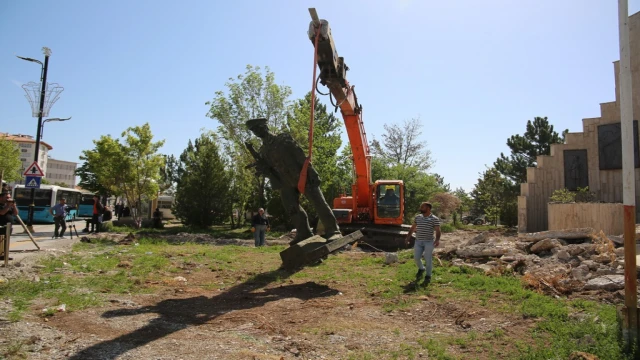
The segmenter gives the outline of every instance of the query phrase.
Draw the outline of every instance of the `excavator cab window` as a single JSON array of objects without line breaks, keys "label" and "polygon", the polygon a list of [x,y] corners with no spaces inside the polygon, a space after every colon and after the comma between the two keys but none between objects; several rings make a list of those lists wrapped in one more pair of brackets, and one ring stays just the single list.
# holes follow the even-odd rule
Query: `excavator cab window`
[{"label": "excavator cab window", "polygon": [[400,216],[400,185],[379,185],[377,191],[379,195],[377,203],[378,207],[378,216],[385,218],[396,218]]}]

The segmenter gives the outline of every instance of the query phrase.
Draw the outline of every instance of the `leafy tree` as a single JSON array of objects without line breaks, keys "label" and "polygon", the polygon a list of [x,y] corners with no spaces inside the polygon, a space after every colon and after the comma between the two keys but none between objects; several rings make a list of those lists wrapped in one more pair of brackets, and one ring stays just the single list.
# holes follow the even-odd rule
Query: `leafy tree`
[{"label": "leafy tree", "polygon": [[177,179],[175,199],[173,210],[177,217],[181,219],[184,224],[204,228],[208,227],[214,224],[221,223],[231,215],[232,207],[230,199],[231,173],[226,169],[227,165],[224,159],[220,154],[217,135],[209,131],[197,138],[193,144],[189,141],[187,147],[180,156],[180,166],[184,171],[183,176]]},{"label": "leafy tree", "polygon": [[41,184],[47,185],[51,185],[51,182],[47,179],[43,177],[41,180]]},{"label": "leafy tree", "polygon": [[179,178],[178,174],[179,170],[179,162],[174,155],[163,155],[164,162],[164,166],[160,170],[160,176],[159,189],[160,193],[175,194],[175,189],[176,183]]},{"label": "leafy tree", "polygon": [[124,181],[125,173],[127,170],[122,160],[124,156],[122,145],[118,139],[114,139],[109,135],[102,135],[98,140],[94,140],[95,148],[91,150],[84,150],[79,158],[85,162],[75,171],[80,178],[80,186],[91,191],[103,196],[107,196],[111,194],[122,195],[123,193],[119,185]]},{"label": "leafy tree", "polygon": [[450,185],[450,184],[444,182],[444,177],[436,173],[434,173],[433,176],[435,177],[438,184],[445,192],[451,192]]},{"label": "leafy tree", "polygon": [[383,124],[385,132],[382,136],[382,143],[374,139],[371,143],[371,147],[372,155],[376,156],[391,164],[399,164],[408,167],[415,167],[421,171],[428,171],[433,164],[430,151],[426,147],[426,141],[420,138],[422,131],[422,124],[419,118],[412,118],[414,119],[404,121],[402,125],[390,124]]},{"label": "leafy tree", "polygon": [[[457,213],[461,219],[464,213],[470,211],[473,205],[473,201],[472,199],[463,188],[459,187],[453,193],[460,201],[460,206],[456,210],[456,215]],[[454,223],[456,219],[454,216]]]},{"label": "leafy tree", "polygon": [[267,182],[264,177],[256,178],[254,172],[245,168],[254,161],[245,146],[245,142],[250,142],[257,146],[258,142],[246,127],[245,122],[252,118],[264,117],[268,119],[270,128],[276,131],[286,128],[287,112],[291,90],[288,86],[275,84],[275,75],[266,67],[263,75],[259,67],[247,65],[245,73],[231,79],[225,84],[227,92],[217,90],[213,99],[205,104],[210,106],[207,116],[219,123],[218,132],[220,136],[221,148],[222,153],[227,157],[231,174],[231,188],[233,207],[239,209],[241,213],[250,208],[265,207],[267,202],[265,189]]},{"label": "leafy tree", "polygon": [[130,127],[121,134],[124,140],[114,139],[109,135],[101,136],[98,140],[94,140],[95,148],[91,150],[84,150],[79,158],[85,162],[77,173],[81,179],[80,185],[89,190],[99,192],[105,195],[125,195],[128,205],[139,210],[134,215],[139,227],[141,220],[140,207],[143,200],[155,197],[159,191],[160,170],[164,165],[162,156],[156,152],[164,144],[164,140],[154,142],[150,127],[147,123],[142,126]]},{"label": "leafy tree", "polygon": [[[94,162],[86,161],[76,169],[75,174],[80,177],[80,181],[78,185],[84,189],[99,195],[104,196],[108,196],[111,192],[107,186],[103,186],[102,184],[98,182],[98,178],[94,170],[90,167],[98,165]],[[81,160],[87,160],[87,158],[83,156],[79,156]]]},{"label": "leafy tree", "polygon": [[4,181],[11,182],[19,180],[22,178],[21,170],[22,168],[22,164],[20,160],[20,150],[16,143],[7,139],[0,137],[0,172]]},{"label": "leafy tree", "polygon": [[[514,221],[517,222],[517,194],[514,193],[514,189],[511,182],[499,172],[496,168],[493,167],[483,172],[477,183],[471,193],[474,203],[474,212],[481,214],[485,214],[488,219],[492,219],[497,223],[502,214],[502,217],[509,226],[514,225]],[[513,214],[515,205],[515,220]]]},{"label": "leafy tree", "polygon": [[440,192],[433,195],[430,200],[434,209],[434,213],[436,213],[439,217],[444,218],[448,218],[450,214],[454,212],[459,208],[461,204],[461,200],[453,194],[446,192]]},{"label": "leafy tree", "polygon": [[550,154],[551,145],[557,143],[563,143],[565,135],[569,130],[565,130],[561,135],[554,131],[554,127],[549,122],[547,117],[535,117],[533,121],[527,120],[526,130],[523,136],[517,134],[512,136],[506,141],[512,153],[508,156],[501,153],[494,166],[500,173],[508,178],[515,184],[526,183],[526,172],[527,167],[535,167],[537,162],[537,156]]},{"label": "leafy tree", "polygon": [[164,145],[164,139],[153,143],[153,137],[149,123],[146,123],[142,126],[130,127],[121,134],[124,139],[124,145],[122,148],[124,156],[121,160],[125,169],[125,180],[120,184],[123,190],[129,204],[135,204],[138,211],[137,217],[141,217],[140,210],[143,199],[151,199],[158,195],[159,191],[160,170],[164,165],[164,157],[156,152]]}]

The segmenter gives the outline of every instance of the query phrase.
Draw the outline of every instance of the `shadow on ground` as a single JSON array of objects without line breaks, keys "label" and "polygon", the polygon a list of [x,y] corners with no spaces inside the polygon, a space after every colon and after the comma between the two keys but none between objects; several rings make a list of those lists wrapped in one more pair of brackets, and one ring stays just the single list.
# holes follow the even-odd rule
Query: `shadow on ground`
[{"label": "shadow on ground", "polygon": [[75,360],[100,359],[114,359],[131,350],[143,346],[173,333],[187,328],[204,324],[219,316],[234,310],[249,309],[262,306],[269,302],[287,298],[295,298],[306,300],[337,295],[338,291],[327,286],[309,282],[293,285],[287,285],[271,288],[267,288],[259,292],[254,291],[264,288],[272,282],[287,278],[294,273],[279,269],[257,275],[221,294],[211,297],[201,296],[184,299],[168,299],[160,302],[155,305],[134,309],[120,309],[105,312],[102,316],[108,318],[136,315],[144,313],[154,313],[160,315],[145,326],[127,334],[94,345],[81,351],[69,358]]}]

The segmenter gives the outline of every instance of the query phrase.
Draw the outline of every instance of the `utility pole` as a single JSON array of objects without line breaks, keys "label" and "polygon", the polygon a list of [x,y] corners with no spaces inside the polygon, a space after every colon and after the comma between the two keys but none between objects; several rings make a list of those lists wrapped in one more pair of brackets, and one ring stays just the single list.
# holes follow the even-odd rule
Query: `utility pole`
[{"label": "utility pole", "polygon": [[[43,47],[43,50],[45,57],[44,65],[42,69],[41,80],[41,87],[37,131],[35,145],[34,161],[39,164],[39,152],[40,142],[44,104],[47,81],[48,64],[51,51],[48,47]],[[27,225],[30,231],[33,232],[33,220],[35,203],[35,189],[32,187],[30,195],[30,201],[28,219]]]},{"label": "utility pole", "polygon": [[629,29],[628,0],[618,0],[619,28],[619,39],[620,59],[619,68],[620,90],[621,135],[622,149],[622,171],[624,220],[625,300],[624,307],[620,309],[623,341],[627,350],[632,350],[638,342],[637,276],[636,269],[636,252],[635,229],[636,214],[635,197],[635,183],[633,113],[632,80],[631,71]]}]

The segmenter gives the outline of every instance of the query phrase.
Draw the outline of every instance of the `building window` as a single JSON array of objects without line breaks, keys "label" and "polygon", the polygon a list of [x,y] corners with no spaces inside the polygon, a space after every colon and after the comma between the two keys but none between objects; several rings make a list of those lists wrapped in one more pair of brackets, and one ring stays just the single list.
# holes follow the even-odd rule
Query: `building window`
[{"label": "building window", "polygon": [[21,152],[25,153],[29,150],[26,149],[21,149]]}]

